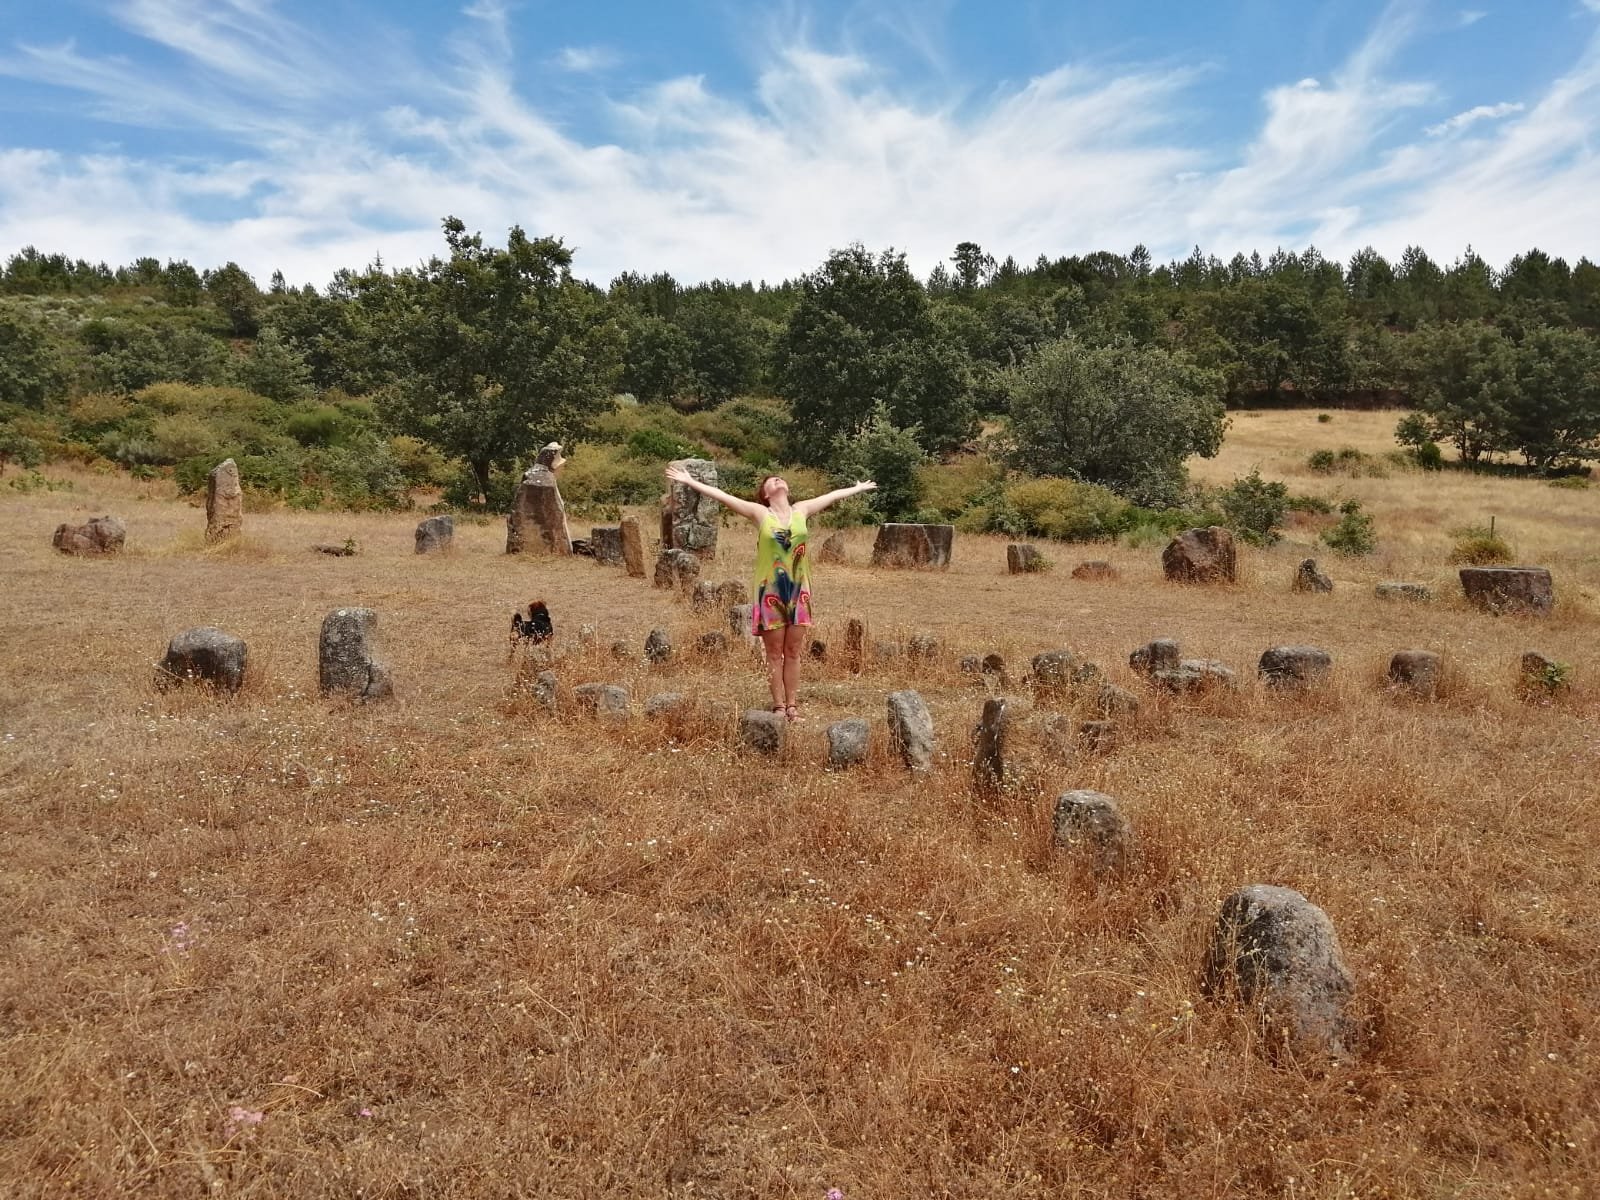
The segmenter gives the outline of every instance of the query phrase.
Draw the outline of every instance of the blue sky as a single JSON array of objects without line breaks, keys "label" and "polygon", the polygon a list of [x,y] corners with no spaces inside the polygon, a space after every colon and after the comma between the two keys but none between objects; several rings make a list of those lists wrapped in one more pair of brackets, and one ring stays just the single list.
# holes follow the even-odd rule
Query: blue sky
[{"label": "blue sky", "polygon": [[778,279],[807,271],[846,242],[903,249],[923,274],[964,239],[1021,260],[1146,244],[1160,257],[1312,245],[1341,258],[1368,243],[1393,256],[1413,242],[1448,262],[1470,243],[1494,265],[1534,245],[1571,258],[1600,255],[1600,0],[1266,0],[1051,3],[1040,0],[748,4],[523,0],[0,0],[0,255],[30,245],[117,264],[146,254],[212,266],[233,258],[263,279],[273,270],[322,286],[339,267],[412,264],[442,249],[439,218],[452,213],[497,241],[512,223],[575,247],[577,272],[604,283],[623,268],[684,278]]}]

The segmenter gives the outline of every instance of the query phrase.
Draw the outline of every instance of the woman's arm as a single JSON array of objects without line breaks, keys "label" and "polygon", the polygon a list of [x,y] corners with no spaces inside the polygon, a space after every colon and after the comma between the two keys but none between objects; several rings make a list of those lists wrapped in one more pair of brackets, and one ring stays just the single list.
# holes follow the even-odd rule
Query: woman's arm
[{"label": "woman's arm", "polygon": [[664,473],[669,480],[686,485],[699,492],[716,500],[733,511],[755,523],[759,523],[768,510],[764,506],[733,495],[697,479],[686,470],[681,468],[668,467]]},{"label": "woman's arm", "polygon": [[837,502],[868,491],[875,490],[877,486],[874,481],[860,481],[850,486],[835,490],[813,498],[796,503],[793,507],[808,518]]}]

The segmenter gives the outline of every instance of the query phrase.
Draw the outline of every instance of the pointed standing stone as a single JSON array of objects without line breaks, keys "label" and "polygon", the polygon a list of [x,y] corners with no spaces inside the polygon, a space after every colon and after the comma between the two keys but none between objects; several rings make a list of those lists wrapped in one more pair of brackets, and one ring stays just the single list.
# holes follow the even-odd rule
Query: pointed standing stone
[{"label": "pointed standing stone", "polygon": [[866,636],[865,624],[858,618],[852,618],[847,622],[845,643],[846,667],[853,674],[860,673],[864,663]]},{"label": "pointed standing stone", "polygon": [[238,468],[233,459],[228,458],[212,469],[207,478],[207,518],[206,541],[213,543],[238,535],[242,529],[242,485]]},{"label": "pointed standing stone", "polygon": [[922,697],[915,690],[908,689],[890,694],[887,698],[887,714],[890,744],[911,771],[919,774],[931,771],[934,746],[934,728],[931,715]]},{"label": "pointed standing stone", "polygon": [[530,550],[540,550],[561,555],[571,555],[573,549],[564,506],[557,482],[557,472],[565,463],[559,443],[550,443],[541,450],[534,465],[526,471],[513,499],[512,509],[507,518],[507,554],[515,554]]},{"label": "pointed standing stone", "polygon": [[973,786],[981,793],[993,793],[1004,786],[1006,777],[1006,746],[1009,722],[1007,710],[1008,702],[1004,697],[993,697],[985,701],[978,726],[973,764]]}]

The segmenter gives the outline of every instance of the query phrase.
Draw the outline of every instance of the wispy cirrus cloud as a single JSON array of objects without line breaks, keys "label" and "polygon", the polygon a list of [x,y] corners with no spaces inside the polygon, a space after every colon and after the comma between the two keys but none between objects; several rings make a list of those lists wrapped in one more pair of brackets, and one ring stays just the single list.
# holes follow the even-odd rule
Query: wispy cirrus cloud
[{"label": "wispy cirrus cloud", "polygon": [[586,73],[609,70],[621,63],[621,55],[615,50],[607,46],[592,45],[588,46],[569,46],[561,48],[557,53],[555,61],[562,69],[577,73]]},{"label": "wispy cirrus cloud", "polygon": [[[47,86],[102,118],[211,135],[232,147],[225,159],[107,152],[88,156],[0,145],[0,250],[30,243],[118,263],[147,253],[210,265],[234,258],[261,276],[279,266],[294,280],[323,282],[340,266],[412,263],[441,249],[437,219],[449,212],[496,237],[511,224],[564,237],[578,249],[577,269],[601,282],[622,269],[670,270],[681,277],[780,278],[812,268],[830,248],[854,241],[904,249],[923,272],[963,239],[1021,257],[1148,244],[1159,255],[1182,255],[1193,243],[1222,254],[1310,242],[1338,256],[1369,242],[1388,253],[1422,240],[1447,255],[1470,241],[1493,260],[1540,242],[1559,252],[1587,246],[1599,173],[1589,142],[1599,114],[1595,44],[1526,104],[1478,104],[1416,132],[1415,114],[1440,107],[1444,90],[1436,79],[1396,73],[1403,51],[1427,35],[1416,4],[1393,3],[1349,56],[1316,78],[1269,85],[1254,133],[1236,150],[1200,139],[1207,65],[1070,63],[984,95],[911,86],[856,43],[826,50],[813,35],[790,33],[767,43],[747,91],[716,87],[697,74],[621,84],[577,46],[550,52],[583,87],[599,134],[580,135],[538,104],[513,48],[517,11],[500,0],[475,0],[443,55],[428,63],[339,44],[289,21],[267,0],[119,0],[112,10],[123,24],[173,60],[162,74],[66,45],[0,50],[0,72]],[[302,75],[292,88],[272,86],[291,65]]]}]

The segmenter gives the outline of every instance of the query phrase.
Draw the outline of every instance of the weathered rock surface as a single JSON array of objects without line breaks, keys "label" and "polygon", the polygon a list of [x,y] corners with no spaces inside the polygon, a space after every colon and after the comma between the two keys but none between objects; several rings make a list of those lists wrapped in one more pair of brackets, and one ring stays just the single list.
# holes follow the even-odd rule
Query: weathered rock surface
[{"label": "weathered rock surface", "polygon": [[720,630],[712,630],[700,634],[696,641],[696,652],[706,657],[716,657],[727,653],[729,648],[728,635]]},{"label": "weathered rock surface", "polygon": [[1274,1048],[1304,1054],[1344,1056],[1352,1049],[1353,1024],[1346,1011],[1355,983],[1345,963],[1334,927],[1324,911],[1290,888],[1254,884],[1230,895],[1221,906],[1205,963],[1203,986],[1208,995],[1222,997],[1231,995],[1256,1008]]},{"label": "weathered rock surface", "polygon": [[543,551],[560,555],[572,555],[573,545],[557,480],[557,472],[562,462],[559,445],[553,443],[541,450],[537,461],[525,473],[517,488],[507,520],[506,553],[512,554],[530,551]]},{"label": "weathered rock surface", "polygon": [[242,484],[238,468],[233,458],[228,458],[208,472],[206,507],[207,517],[206,542],[217,542],[237,535],[242,531],[243,508]]},{"label": "weathered rock surface", "polygon": [[1184,531],[1175,536],[1163,552],[1163,567],[1166,579],[1175,582],[1202,584],[1235,582],[1237,554],[1233,533],[1224,527],[1212,526]]},{"label": "weathered rock surface", "polygon": [[642,530],[636,517],[624,517],[620,524],[620,531],[623,559],[627,573],[630,577],[643,578],[646,572],[646,558]]},{"label": "weathered rock surface", "polygon": [[1039,653],[1032,658],[1030,676],[1036,701],[1043,702],[1059,699],[1078,688],[1099,680],[1101,676],[1100,668],[1094,663],[1080,659],[1072,650],[1063,648]]},{"label": "weathered rock surface", "polygon": [[77,526],[66,523],[59,525],[54,532],[52,542],[54,548],[67,555],[92,557],[116,554],[124,548],[127,530],[120,520],[110,515],[102,515]]},{"label": "weathered rock surface", "polygon": [[1431,651],[1414,649],[1399,651],[1392,656],[1388,670],[1389,683],[1397,690],[1404,691],[1419,699],[1436,700],[1442,672],[1443,661],[1440,655]]},{"label": "weathered rock surface", "polygon": [[875,567],[914,568],[919,567],[945,569],[949,565],[953,544],[954,526],[946,524],[886,523],[878,527],[870,562]]},{"label": "weathered rock surface", "polygon": [[845,644],[846,666],[851,673],[858,673],[863,669],[866,646],[866,632],[864,623],[859,618],[851,618],[847,621]]},{"label": "weathered rock surface", "polygon": [[862,763],[867,760],[870,746],[870,725],[864,718],[852,717],[829,724],[826,733],[829,769],[841,769]]},{"label": "weathered rock surface", "polygon": [[1078,744],[1090,752],[1107,752],[1113,749],[1119,744],[1121,737],[1120,727],[1116,721],[1107,719],[1082,721],[1078,724],[1076,733]]},{"label": "weathered rock surface", "polygon": [[663,665],[671,661],[673,653],[672,639],[668,630],[658,627],[649,631],[644,644],[644,652],[646,661],[653,665]]},{"label": "weathered rock surface", "polygon": [[911,636],[907,641],[906,652],[911,659],[921,661],[934,661],[939,655],[941,646],[937,637],[925,630]]},{"label": "weathered rock surface", "polygon": [[1007,545],[1007,573],[1012,574],[1019,574],[1043,571],[1049,565],[1043,554],[1033,544],[1016,543]]},{"label": "weathered rock surface", "polygon": [[624,560],[622,531],[620,527],[601,526],[591,528],[589,543],[591,554],[597,563],[608,565],[624,565]]},{"label": "weathered rock surface", "polygon": [[847,555],[844,535],[836,531],[824,539],[817,553],[817,558],[820,563],[842,565],[847,563]]},{"label": "weathered rock surface", "polygon": [[579,685],[572,689],[573,699],[580,709],[605,718],[617,720],[626,719],[631,713],[631,699],[628,689],[622,685],[591,682]]},{"label": "weathered rock surface", "polygon": [[1139,698],[1130,691],[1105,681],[1100,686],[1095,696],[1095,708],[1104,717],[1132,717],[1138,713],[1140,706]]},{"label": "weathered rock surface", "polygon": [[1232,668],[1216,660],[1192,659],[1183,659],[1175,667],[1153,670],[1149,676],[1153,684],[1175,694],[1186,695],[1203,693],[1222,687],[1232,688],[1237,686],[1237,677]]},{"label": "weathered rock surface", "polygon": [[1268,648],[1261,656],[1257,671],[1268,687],[1282,691],[1306,690],[1320,686],[1328,680],[1332,669],[1332,658],[1329,652],[1319,647],[1299,645],[1285,645]]},{"label": "weathered rock surface", "polygon": [[1514,566],[1510,567],[1465,567],[1460,569],[1459,576],[1463,591],[1469,603],[1486,612],[1546,615],[1552,610],[1554,602],[1553,580],[1548,569],[1540,567]]},{"label": "weathered rock surface", "polygon": [[437,515],[425,519],[417,525],[415,533],[415,553],[420,554],[450,551],[453,547],[453,517],[446,515]]},{"label": "weathered rock surface", "polygon": [[1131,824],[1114,798],[1094,790],[1072,790],[1057,798],[1053,813],[1053,838],[1057,846],[1083,854],[1096,875],[1110,875],[1124,870],[1131,856],[1133,835]]},{"label": "weathered rock surface", "polygon": [[699,558],[684,549],[668,548],[662,550],[656,561],[654,572],[654,586],[658,588],[676,589],[682,591],[690,590],[698,580],[701,568]]},{"label": "weathered rock surface", "polygon": [[1518,689],[1524,699],[1548,698],[1571,688],[1570,667],[1539,651],[1529,650],[1522,654],[1519,661],[1518,680]]},{"label": "weathered rock surface", "polygon": [[375,658],[378,615],[370,608],[341,608],[327,615],[322,624],[319,642],[319,687],[324,695],[337,694],[364,701],[386,698],[393,694],[392,682],[387,667]]},{"label": "weathered rock surface", "polygon": [[787,729],[787,721],[783,713],[760,709],[746,709],[739,718],[738,739],[741,746],[757,753],[768,755],[779,755],[784,747]]},{"label": "weathered rock surface", "polygon": [[553,711],[557,708],[558,680],[556,673],[550,669],[539,672],[530,690],[531,698],[544,709]]},{"label": "weathered rock surface", "polygon": [[1374,593],[1376,598],[1388,601],[1421,602],[1430,602],[1434,599],[1432,591],[1427,585],[1418,582],[1386,581],[1375,584]]},{"label": "weathered rock surface", "polygon": [[1319,569],[1317,562],[1314,558],[1306,558],[1298,565],[1291,585],[1293,591],[1299,593],[1330,593],[1333,589],[1333,580]]},{"label": "weathered rock surface", "polygon": [[983,705],[975,738],[975,749],[972,767],[973,785],[980,792],[994,792],[1003,787],[1006,780],[1006,754],[1009,729],[1008,701],[1003,697],[990,697]]},{"label": "weathered rock surface", "polygon": [[1176,669],[1182,656],[1180,644],[1176,639],[1164,638],[1154,640],[1136,649],[1130,654],[1129,663],[1131,669],[1150,678],[1156,671]]},{"label": "weathered rock surface", "polygon": [[687,695],[679,691],[654,694],[645,701],[644,712],[647,717],[662,717],[682,712],[690,704]]},{"label": "weathered rock surface", "polygon": [[[670,482],[663,514],[662,535],[662,548],[685,551],[703,559],[715,557],[722,508],[717,500],[702,494],[686,484]],[[673,461],[670,466],[683,469],[700,482],[714,486],[718,485],[718,473],[715,463],[709,460],[692,458]]]},{"label": "weathered rock surface", "polygon": [[991,652],[983,656],[979,664],[979,669],[982,674],[1001,687],[1009,686],[1009,675],[1004,657],[996,652]]},{"label": "weathered rock surface", "polygon": [[248,658],[247,644],[240,638],[213,627],[199,627],[184,631],[173,637],[158,668],[157,685],[161,690],[188,683],[203,683],[228,694],[236,693],[244,682]]},{"label": "weathered rock surface", "polygon": [[753,605],[747,604],[731,606],[727,611],[729,631],[734,637],[753,638],[753,620],[754,614]]},{"label": "weathered rock surface", "polygon": [[1098,560],[1090,560],[1078,564],[1071,572],[1072,578],[1082,581],[1110,581],[1119,578],[1119,573],[1110,561]]},{"label": "weathered rock surface", "polygon": [[907,689],[889,694],[887,698],[887,718],[890,746],[912,772],[921,773],[931,771],[933,764],[934,742],[934,727],[930,712],[920,694],[914,690]]}]

